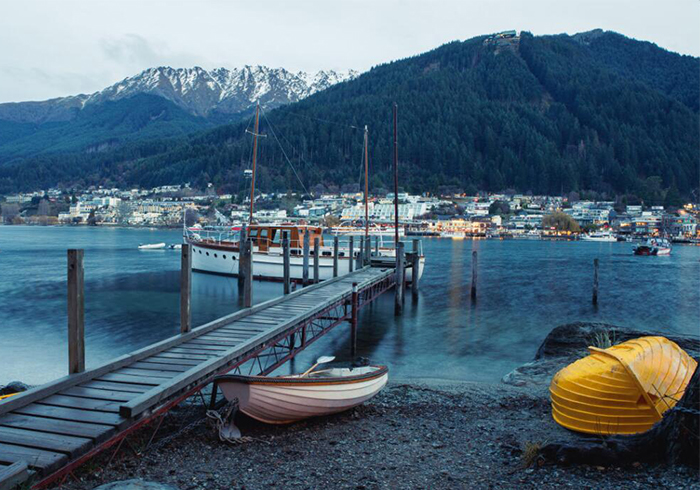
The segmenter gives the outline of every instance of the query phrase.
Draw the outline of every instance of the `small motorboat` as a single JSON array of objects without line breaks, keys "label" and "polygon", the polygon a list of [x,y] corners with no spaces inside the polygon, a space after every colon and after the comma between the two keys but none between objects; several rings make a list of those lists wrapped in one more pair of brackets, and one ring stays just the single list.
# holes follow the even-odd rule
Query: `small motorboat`
[{"label": "small motorboat", "polygon": [[182,249],[182,244],[172,244],[168,246],[169,249],[174,250],[178,250]]},{"label": "small motorboat", "polygon": [[647,431],[663,417],[664,412],[674,407],[681,398],[697,366],[697,362],[675,343],[663,337],[651,336],[627,341],[606,349],[589,347],[591,354],[565,367],[553,377],[550,387],[552,406],[552,416],[557,423],[571,430],[592,434],[633,434]]},{"label": "small motorboat", "polygon": [[286,424],[312,417],[332,414],[347,410],[363,403],[377,394],[388,382],[388,367],[379,365],[370,365],[361,367],[350,368],[334,367],[313,372],[308,371],[301,375],[281,376],[277,377],[226,375],[216,377],[216,382],[229,402],[237,400],[240,411],[261,422],[272,424]]},{"label": "small motorboat", "polygon": [[635,255],[654,256],[670,255],[671,251],[671,244],[667,239],[659,238],[652,238],[643,243],[636,245],[633,250]]},{"label": "small motorboat", "polygon": [[138,249],[144,250],[163,249],[166,247],[166,243],[162,242],[161,243],[145,244],[139,244]]},{"label": "small motorboat", "polygon": [[609,242],[616,242],[617,238],[611,232],[607,231],[597,232],[589,233],[581,235],[581,240],[586,241]]}]

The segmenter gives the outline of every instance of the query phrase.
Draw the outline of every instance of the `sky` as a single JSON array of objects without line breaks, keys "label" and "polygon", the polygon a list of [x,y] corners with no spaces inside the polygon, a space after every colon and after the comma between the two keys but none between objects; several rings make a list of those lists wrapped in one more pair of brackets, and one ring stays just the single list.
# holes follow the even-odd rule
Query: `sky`
[{"label": "sky", "polygon": [[152,66],[230,68],[257,64],[294,70],[314,71],[325,69],[365,71],[375,65],[425,52],[447,42],[510,29],[531,31],[534,35],[582,32],[596,28],[612,30],[633,38],[650,41],[671,51],[700,57],[700,0],[307,0],[0,0],[0,102],[36,100],[97,91]]}]

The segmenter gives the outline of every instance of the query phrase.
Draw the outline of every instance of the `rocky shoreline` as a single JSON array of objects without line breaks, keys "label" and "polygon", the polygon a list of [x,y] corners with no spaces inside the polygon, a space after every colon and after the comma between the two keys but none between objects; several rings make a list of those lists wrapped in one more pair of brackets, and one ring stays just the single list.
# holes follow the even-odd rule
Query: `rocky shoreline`
[{"label": "rocky shoreline", "polygon": [[[82,466],[60,488],[87,490],[114,481],[137,479],[158,482],[178,489],[279,488],[556,488],[560,487],[609,489],[628,488],[700,488],[697,469],[635,463],[627,467],[579,466],[566,467],[547,464],[538,456],[538,448],[552,441],[575,442],[583,437],[558,426],[552,419],[547,389],[552,373],[585,352],[588,336],[601,331],[614,332],[617,342],[640,333],[600,324],[574,324],[556,328],[544,342],[534,361],[505,376],[503,383],[490,384],[440,380],[392,380],[385,390],[366,404],[348,412],[286,426],[269,426],[240,415],[236,421],[244,436],[239,444],[222,443],[204,416],[202,405],[182,405],[168,414],[154,443],[146,448],[149,430],[138,432],[130,444],[142,454],[136,456],[126,448],[109,464],[110,450]],[[695,357],[700,350],[700,341],[693,339],[674,339]]]}]

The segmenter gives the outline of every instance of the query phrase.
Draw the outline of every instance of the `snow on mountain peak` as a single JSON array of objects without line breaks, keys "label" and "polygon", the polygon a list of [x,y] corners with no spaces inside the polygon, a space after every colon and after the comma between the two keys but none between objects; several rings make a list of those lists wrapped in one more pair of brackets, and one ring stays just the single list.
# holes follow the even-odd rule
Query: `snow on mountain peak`
[{"label": "snow on mountain peak", "polygon": [[190,68],[175,68],[163,66],[149,68],[136,75],[129,77],[87,97],[85,104],[99,103],[128,97],[141,93],[148,93],[164,97],[192,113],[199,116],[206,116],[214,112],[229,114],[243,112],[259,101],[263,108],[268,109],[300,100],[340,82],[358,77],[357,71],[338,72],[331,70],[314,73],[300,72],[292,73],[282,68],[272,68],[258,65],[254,66],[246,65],[241,68],[228,69],[223,67],[208,71],[198,66]]}]

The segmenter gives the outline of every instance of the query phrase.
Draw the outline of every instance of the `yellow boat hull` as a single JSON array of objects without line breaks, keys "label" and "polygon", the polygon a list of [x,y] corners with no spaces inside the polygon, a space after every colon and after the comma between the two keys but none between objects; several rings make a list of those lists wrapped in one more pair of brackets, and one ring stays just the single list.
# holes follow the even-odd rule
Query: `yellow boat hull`
[{"label": "yellow boat hull", "polygon": [[696,361],[675,343],[663,337],[641,337],[604,349],[589,347],[590,355],[573,363],[561,370],[553,377],[550,387],[552,406],[552,416],[557,423],[571,430],[593,434],[633,434],[647,431],[663,417],[664,412],[675,406],[682,396],[697,365]]}]

